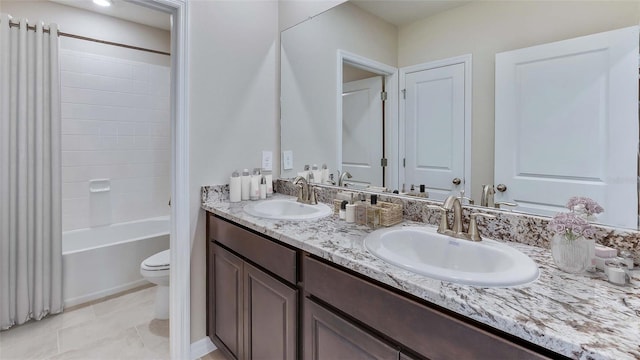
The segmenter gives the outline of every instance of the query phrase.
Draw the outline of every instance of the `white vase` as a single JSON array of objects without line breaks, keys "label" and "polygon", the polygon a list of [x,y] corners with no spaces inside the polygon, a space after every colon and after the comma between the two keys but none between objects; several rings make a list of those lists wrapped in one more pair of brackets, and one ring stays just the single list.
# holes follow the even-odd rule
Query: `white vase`
[{"label": "white vase", "polygon": [[559,234],[555,234],[551,241],[551,246],[552,256],[555,264],[562,270],[569,273],[579,273],[583,272],[592,265],[594,253],[595,241],[593,240],[588,240],[581,236],[573,240],[568,239],[566,236]]}]

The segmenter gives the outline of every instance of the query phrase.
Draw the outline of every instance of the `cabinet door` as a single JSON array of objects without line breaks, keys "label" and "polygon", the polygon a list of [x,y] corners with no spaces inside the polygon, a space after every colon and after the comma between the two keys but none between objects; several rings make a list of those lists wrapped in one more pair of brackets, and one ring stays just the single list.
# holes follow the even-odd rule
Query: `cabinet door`
[{"label": "cabinet door", "polygon": [[243,261],[234,255],[218,246],[213,243],[213,290],[214,334],[226,347],[229,352],[238,359],[243,359],[242,338],[243,311],[242,304],[243,293],[242,278]]},{"label": "cabinet door", "polygon": [[305,298],[304,305],[304,360],[363,359],[399,359],[399,351],[391,347],[385,343],[348,322],[337,315]]},{"label": "cabinet door", "polygon": [[245,359],[263,359],[267,360],[286,359],[296,359],[297,335],[297,291],[269,275],[245,262],[244,267],[244,290],[245,322],[244,327]]}]

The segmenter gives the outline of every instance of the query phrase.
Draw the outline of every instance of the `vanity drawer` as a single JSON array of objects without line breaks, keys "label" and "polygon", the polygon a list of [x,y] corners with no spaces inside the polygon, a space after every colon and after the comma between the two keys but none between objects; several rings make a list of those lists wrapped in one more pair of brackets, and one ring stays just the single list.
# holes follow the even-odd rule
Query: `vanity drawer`
[{"label": "vanity drawer", "polygon": [[497,358],[518,359],[548,359],[540,354],[441,312],[409,299],[306,255],[303,261],[304,288],[307,292],[374,329],[378,329],[393,340],[430,359],[493,359]]},{"label": "vanity drawer", "polygon": [[210,240],[214,240],[274,274],[295,285],[297,281],[296,260],[296,251],[281,245],[277,243],[217,217],[209,215]]}]

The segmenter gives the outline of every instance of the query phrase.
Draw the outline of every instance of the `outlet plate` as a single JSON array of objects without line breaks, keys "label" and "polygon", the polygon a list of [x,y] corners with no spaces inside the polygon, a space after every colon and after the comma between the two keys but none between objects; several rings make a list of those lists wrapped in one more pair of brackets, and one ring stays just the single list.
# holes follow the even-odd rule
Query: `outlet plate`
[{"label": "outlet plate", "polygon": [[288,151],[283,151],[283,169],[286,170],[292,170],[293,168],[293,152],[290,150],[286,150]]},{"label": "outlet plate", "polygon": [[274,152],[265,150],[266,151],[262,151],[262,169],[265,170],[272,171],[273,163],[273,153]]}]

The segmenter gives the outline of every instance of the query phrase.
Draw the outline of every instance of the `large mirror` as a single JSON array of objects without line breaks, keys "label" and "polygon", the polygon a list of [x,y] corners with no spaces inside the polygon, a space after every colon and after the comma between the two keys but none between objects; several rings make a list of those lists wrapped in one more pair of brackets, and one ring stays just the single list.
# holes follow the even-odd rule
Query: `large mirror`
[{"label": "large mirror", "polygon": [[[496,55],[517,50],[632,26],[640,24],[640,5],[635,1],[369,1],[353,0],[339,5],[281,33],[281,149],[293,151],[293,169],[281,169],[282,177],[295,176],[305,164],[327,164],[331,172],[339,169],[358,173],[354,183],[383,185],[392,190],[427,183],[430,197],[435,199],[462,193],[480,204],[483,184],[499,185],[494,173],[502,162],[496,154],[496,136],[509,137],[496,128]],[[605,201],[605,210],[619,207],[627,209],[637,218],[637,194],[624,205]],[[425,113],[453,119],[451,123],[421,123],[417,120]],[[381,111],[371,111],[379,86],[387,94]],[[525,210],[542,215],[558,209],[530,206]],[[404,91],[412,86],[424,86],[420,94],[432,94],[424,98]],[[628,221],[622,224],[607,218],[604,223],[624,227],[637,227]],[[615,181],[636,184],[636,176]],[[498,192],[497,199],[514,200]]]}]

